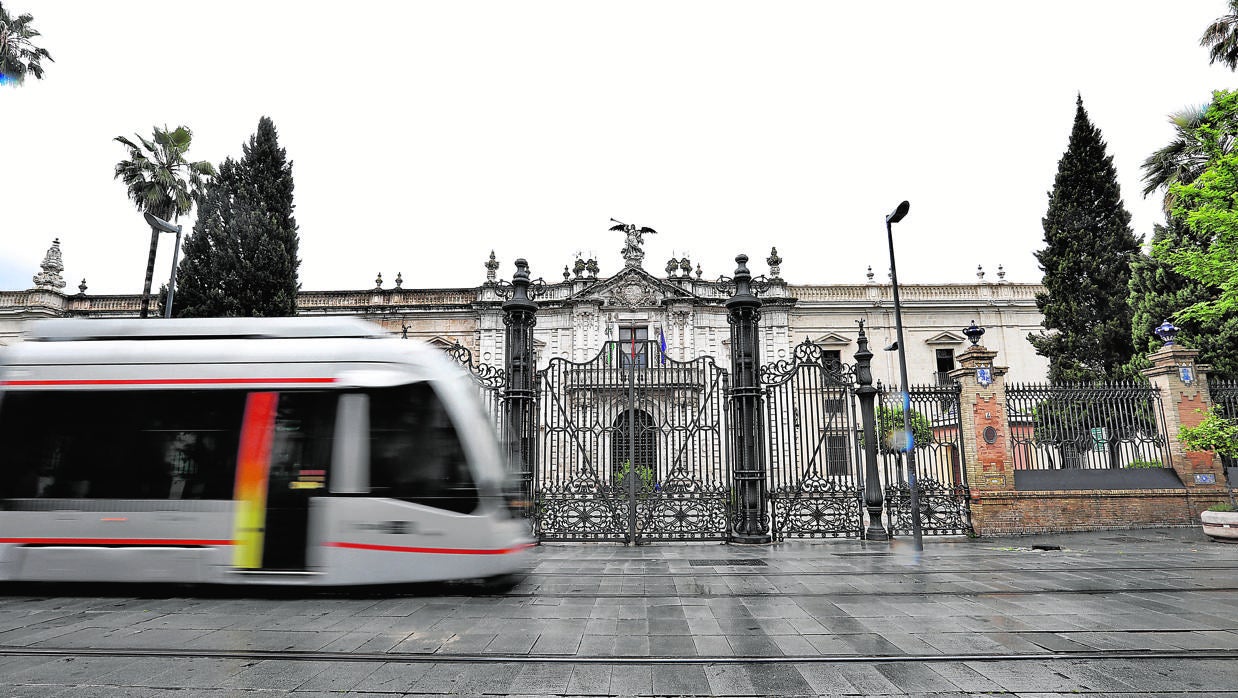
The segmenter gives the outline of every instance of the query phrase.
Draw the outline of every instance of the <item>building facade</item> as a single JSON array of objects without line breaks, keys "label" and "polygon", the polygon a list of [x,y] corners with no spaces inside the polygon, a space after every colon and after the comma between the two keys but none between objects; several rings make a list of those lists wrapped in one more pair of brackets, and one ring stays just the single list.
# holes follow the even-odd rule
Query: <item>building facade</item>
[{"label": "building facade", "polygon": [[[578,363],[597,357],[610,345],[637,343],[638,351],[660,353],[664,341],[666,357],[682,361],[712,355],[720,366],[730,366],[729,328],[725,303],[733,287],[726,277],[709,281],[689,259],[671,259],[656,273],[645,268],[639,237],[628,230],[621,270],[610,276],[600,276],[597,260],[577,259],[562,270],[561,278],[533,285],[538,308],[534,339],[539,369],[558,356]],[[979,269],[975,282],[945,284],[899,284],[910,383],[919,385],[943,383],[967,344],[962,329],[973,322],[986,330],[984,344],[1000,352],[1012,374],[1029,381],[1044,380],[1048,361],[1037,355],[1025,337],[1040,330],[1042,317],[1034,302],[1041,285],[1008,282],[1001,271],[993,281]],[[491,252],[478,285],[449,288],[405,288],[399,274],[393,287],[385,287],[380,274],[372,289],[301,291],[297,302],[300,315],[359,317],[377,323],[395,334],[448,347],[458,344],[468,349],[475,364],[501,365],[504,352],[503,300],[507,283],[500,270],[506,267]],[[894,343],[895,329],[892,285],[878,281],[870,268],[866,284],[792,283],[781,276],[782,259],[771,249],[764,278],[758,278],[762,361],[772,363],[789,359],[798,343],[811,342],[846,364],[856,351],[857,322],[862,320],[877,352],[872,364],[875,378],[889,386],[898,383],[898,352],[880,350]],[[60,241],[54,241],[28,290],[0,291],[0,345],[15,341],[29,321],[52,317],[138,317],[141,295],[90,295],[84,279],[75,293],[67,292]]]}]

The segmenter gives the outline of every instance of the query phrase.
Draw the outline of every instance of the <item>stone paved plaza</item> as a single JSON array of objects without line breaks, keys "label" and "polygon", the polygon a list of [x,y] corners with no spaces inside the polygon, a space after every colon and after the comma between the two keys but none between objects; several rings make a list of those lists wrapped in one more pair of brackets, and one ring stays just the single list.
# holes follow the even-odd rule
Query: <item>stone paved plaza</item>
[{"label": "stone paved plaza", "polygon": [[930,539],[918,558],[904,545],[821,540],[752,547],[711,544],[666,544],[638,547],[590,544],[542,545],[527,578],[505,593],[463,584],[306,593],[300,590],[34,585],[0,587],[0,696],[637,695],[1140,695],[1238,696],[1238,547],[1210,542],[1195,527],[993,539]]}]

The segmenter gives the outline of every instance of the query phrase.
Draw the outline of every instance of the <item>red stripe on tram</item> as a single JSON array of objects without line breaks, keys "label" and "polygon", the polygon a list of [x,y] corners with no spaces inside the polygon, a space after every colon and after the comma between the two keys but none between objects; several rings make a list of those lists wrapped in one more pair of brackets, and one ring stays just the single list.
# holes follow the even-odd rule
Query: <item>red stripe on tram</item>
[{"label": "red stripe on tram", "polygon": [[0,386],[95,386],[156,385],[209,385],[232,384],[313,384],[334,383],[337,379],[333,377],[287,377],[267,378],[256,377],[252,378],[183,378],[161,379],[59,379],[37,380],[0,380]]},{"label": "red stripe on tram", "polygon": [[229,546],[234,544],[233,540],[195,539],[141,539],[119,538],[71,538],[29,537],[27,538],[0,538],[0,544],[53,545],[62,545],[71,546],[75,545],[156,546]]},{"label": "red stripe on tram", "polygon": [[499,555],[516,553],[532,548],[534,544],[524,544],[507,548],[495,549],[438,548],[380,545],[337,541],[324,544],[325,546],[349,549],[394,552],[442,554],[481,555]]}]

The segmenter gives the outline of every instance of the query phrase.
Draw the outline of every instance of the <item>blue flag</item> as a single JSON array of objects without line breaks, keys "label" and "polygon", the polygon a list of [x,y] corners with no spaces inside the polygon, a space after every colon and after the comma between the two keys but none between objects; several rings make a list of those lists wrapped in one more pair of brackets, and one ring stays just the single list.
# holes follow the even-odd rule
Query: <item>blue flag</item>
[{"label": "blue flag", "polygon": [[660,362],[664,365],[666,362],[667,343],[662,328],[659,327],[660,355]]}]

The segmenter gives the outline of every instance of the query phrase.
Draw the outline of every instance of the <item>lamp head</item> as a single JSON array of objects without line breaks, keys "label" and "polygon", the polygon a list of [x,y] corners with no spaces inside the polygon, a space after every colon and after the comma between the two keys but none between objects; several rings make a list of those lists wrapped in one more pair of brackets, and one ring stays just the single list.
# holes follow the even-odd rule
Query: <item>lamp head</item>
[{"label": "lamp head", "polygon": [[153,228],[161,232],[174,233],[178,232],[180,226],[175,226],[154,215],[149,212],[145,212],[144,217],[147,223]]},{"label": "lamp head", "polygon": [[909,202],[905,200],[901,202],[893,212],[886,217],[887,224],[890,224],[900,222],[907,214],[909,210]]}]

